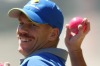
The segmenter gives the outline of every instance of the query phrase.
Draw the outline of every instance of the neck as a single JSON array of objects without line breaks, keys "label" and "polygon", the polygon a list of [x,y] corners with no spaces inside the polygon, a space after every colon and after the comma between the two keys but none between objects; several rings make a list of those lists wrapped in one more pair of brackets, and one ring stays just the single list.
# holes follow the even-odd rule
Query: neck
[{"label": "neck", "polygon": [[[56,41],[49,41],[43,45],[43,44],[37,47],[29,53],[27,54],[29,55],[33,52],[34,52],[38,50],[49,48],[57,48],[58,43],[59,39],[54,40]],[[27,55],[23,55],[26,57],[27,57]],[[38,49],[37,50],[37,48],[38,48]]]}]

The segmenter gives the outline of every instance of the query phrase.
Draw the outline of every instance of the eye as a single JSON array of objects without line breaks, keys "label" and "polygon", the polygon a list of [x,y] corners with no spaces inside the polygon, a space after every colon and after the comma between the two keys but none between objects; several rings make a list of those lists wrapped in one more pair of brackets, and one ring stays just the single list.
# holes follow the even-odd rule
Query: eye
[{"label": "eye", "polygon": [[37,26],[34,24],[32,24],[32,26]]},{"label": "eye", "polygon": [[31,23],[30,27],[33,29],[33,28],[36,29],[38,28],[38,25]]},{"label": "eye", "polygon": [[37,25],[33,23],[30,23],[31,28],[32,27],[36,27]]}]

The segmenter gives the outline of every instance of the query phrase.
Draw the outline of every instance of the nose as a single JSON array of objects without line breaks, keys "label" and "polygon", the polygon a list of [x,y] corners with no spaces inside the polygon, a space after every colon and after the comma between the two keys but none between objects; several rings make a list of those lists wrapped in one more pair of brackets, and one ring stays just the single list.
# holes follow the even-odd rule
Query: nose
[{"label": "nose", "polygon": [[18,26],[17,28],[17,32],[16,30],[17,34],[27,34],[28,32],[28,28],[25,26]]}]

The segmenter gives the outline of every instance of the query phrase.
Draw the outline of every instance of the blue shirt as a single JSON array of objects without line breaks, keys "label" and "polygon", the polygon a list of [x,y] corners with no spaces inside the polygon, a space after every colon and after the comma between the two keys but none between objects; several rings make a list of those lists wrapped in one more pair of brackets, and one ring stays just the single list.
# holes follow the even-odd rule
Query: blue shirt
[{"label": "blue shirt", "polygon": [[65,66],[65,60],[53,54],[47,52],[43,52],[41,53],[40,53],[33,55],[32,54],[28,57],[24,59],[22,63],[21,62],[20,66]]}]

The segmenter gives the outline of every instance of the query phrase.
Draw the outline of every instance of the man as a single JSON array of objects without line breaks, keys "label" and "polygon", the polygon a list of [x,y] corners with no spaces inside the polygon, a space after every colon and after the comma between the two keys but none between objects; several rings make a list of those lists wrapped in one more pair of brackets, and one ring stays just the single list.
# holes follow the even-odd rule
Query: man
[{"label": "man", "polygon": [[[24,9],[18,8],[14,8],[9,11],[8,14],[10,17],[17,18],[19,20],[19,24],[17,28],[17,35],[19,43],[19,45],[18,49],[21,54],[25,56],[25,58],[21,60],[21,62],[20,66],[65,66],[65,64],[67,57],[67,52],[63,49],[57,48],[58,43],[59,41],[59,37],[62,31],[64,19],[63,15],[59,7],[53,2],[49,0],[31,0],[22,8]],[[79,28],[79,33],[76,35],[71,35],[71,32],[68,26],[67,24],[67,29],[66,34],[65,43],[69,51],[69,53],[71,60],[72,66],[86,66],[86,64],[82,55],[81,47],[80,47],[83,40],[85,36],[89,31],[90,29],[90,25],[87,19],[83,19],[84,23],[86,23],[87,27],[87,29],[84,33],[82,29],[83,27],[83,25],[80,25]]]}]

